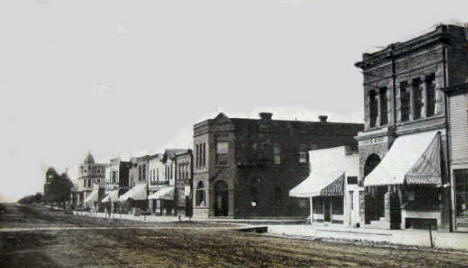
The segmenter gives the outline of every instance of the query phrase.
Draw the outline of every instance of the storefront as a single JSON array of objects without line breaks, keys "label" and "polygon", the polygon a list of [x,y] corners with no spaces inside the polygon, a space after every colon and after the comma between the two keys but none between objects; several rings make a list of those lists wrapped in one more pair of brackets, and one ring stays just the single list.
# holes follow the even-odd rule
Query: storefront
[{"label": "storefront", "polygon": [[364,185],[366,189],[365,211],[367,220],[366,226],[371,228],[392,229],[420,228],[447,229],[449,224],[448,206],[444,204],[447,198],[445,197],[442,183],[441,140],[441,134],[437,131],[431,131],[420,133],[400,136],[394,142],[390,149],[380,162],[364,180]]},{"label": "storefront", "polygon": [[157,215],[173,215],[174,213],[174,196],[175,190],[173,186],[169,186],[162,188],[148,197],[148,200],[152,200],[154,205],[153,210],[153,212]]},{"label": "storefront", "polygon": [[114,213],[118,212],[118,206],[119,190],[115,190],[108,192],[108,193],[101,201],[104,205],[105,203],[105,208],[106,212],[111,211],[109,212]]},{"label": "storefront", "polygon": [[118,199],[123,211],[121,212],[128,212],[132,214],[137,214],[141,211],[145,211],[147,208],[147,184],[138,184],[121,196]]},{"label": "storefront", "polygon": [[[351,189],[348,194],[346,188],[348,184],[348,178],[356,178],[359,166],[359,157],[350,147],[344,146],[320,150],[309,151],[310,174],[304,181],[290,191],[289,195],[293,197],[304,198],[308,198],[310,206],[310,222],[324,222],[350,224],[359,219],[353,219],[354,215],[351,210],[358,206],[352,204],[354,201],[353,194],[356,189]],[[351,195],[351,199],[348,195]]]}]

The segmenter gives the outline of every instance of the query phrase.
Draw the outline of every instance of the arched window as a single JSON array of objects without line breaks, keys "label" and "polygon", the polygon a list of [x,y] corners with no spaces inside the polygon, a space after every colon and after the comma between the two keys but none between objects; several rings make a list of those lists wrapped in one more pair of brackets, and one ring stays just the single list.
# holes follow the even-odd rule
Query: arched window
[{"label": "arched window", "polygon": [[200,181],[197,186],[196,191],[196,205],[199,206],[205,206],[206,201],[205,198],[205,187],[203,182],[201,181]]},{"label": "arched window", "polygon": [[379,156],[375,154],[371,154],[367,159],[365,163],[364,171],[364,175],[365,177],[371,173],[375,167],[379,164],[381,160]]}]

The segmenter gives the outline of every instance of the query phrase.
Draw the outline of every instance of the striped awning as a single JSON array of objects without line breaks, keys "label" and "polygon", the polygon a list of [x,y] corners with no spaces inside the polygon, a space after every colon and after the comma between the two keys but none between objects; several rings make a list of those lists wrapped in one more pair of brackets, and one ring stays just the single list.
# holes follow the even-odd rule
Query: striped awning
[{"label": "striped awning", "polygon": [[289,192],[289,195],[293,197],[312,197],[326,195],[330,196],[343,195],[343,179],[346,167],[346,150],[344,146],[333,148],[309,151],[309,157],[310,169],[311,171],[308,178],[307,178]]},{"label": "striped awning", "polygon": [[121,196],[120,196],[118,200],[121,202],[124,202],[128,200],[128,199],[137,200],[146,200],[147,198],[147,185],[145,184],[137,184],[131,189]]},{"label": "striped awning", "polygon": [[441,148],[440,133],[437,131],[430,131],[421,133],[401,136],[396,139],[388,152],[379,164],[364,180],[364,186],[379,186],[392,185],[413,184],[441,185]]},{"label": "striped awning", "polygon": [[342,175],[327,186],[325,188],[321,190],[320,195],[323,196],[343,196],[344,192],[344,174]]}]

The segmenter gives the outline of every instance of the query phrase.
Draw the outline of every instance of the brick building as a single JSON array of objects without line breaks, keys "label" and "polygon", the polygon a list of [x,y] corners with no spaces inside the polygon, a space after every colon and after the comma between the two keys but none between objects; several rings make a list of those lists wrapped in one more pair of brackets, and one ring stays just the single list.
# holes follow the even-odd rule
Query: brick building
[{"label": "brick building", "polygon": [[180,149],[182,150],[173,151],[175,162],[175,193],[174,200],[177,213],[181,215],[186,215],[188,211],[191,211],[192,203],[192,194],[191,196],[192,187],[193,161],[192,150],[188,149]]},{"label": "brick building", "polygon": [[230,118],[221,113],[216,118],[207,120],[194,125],[193,202],[193,211],[194,217],[215,217],[219,216],[239,218],[262,217],[306,216],[309,209],[307,200],[290,198],[288,192],[306,178],[309,174],[308,151],[312,149],[317,149],[345,145],[354,145],[356,133],[364,128],[361,124],[339,123],[328,122],[324,115],[319,122],[313,122],[273,120],[271,113],[261,113],[259,119]]},{"label": "brick building", "polygon": [[407,41],[392,44],[380,51],[370,54],[364,54],[362,60],[355,65],[363,70],[364,81],[365,129],[357,136],[360,158],[360,182],[366,189],[360,188],[360,208],[361,224],[371,227],[390,229],[427,227],[428,225],[442,229],[450,229],[450,184],[447,135],[447,106],[442,89],[450,85],[464,83],[466,75],[466,35],[465,28],[451,25],[440,25],[435,30]]}]

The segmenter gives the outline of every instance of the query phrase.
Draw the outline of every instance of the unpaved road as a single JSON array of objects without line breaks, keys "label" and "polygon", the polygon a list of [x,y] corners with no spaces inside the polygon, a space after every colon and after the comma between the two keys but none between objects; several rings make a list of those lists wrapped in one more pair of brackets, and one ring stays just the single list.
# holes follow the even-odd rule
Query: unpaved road
[{"label": "unpaved road", "polygon": [[[249,233],[241,233],[227,230],[221,225],[203,225],[190,223],[164,224],[148,224],[126,221],[108,221],[103,219],[83,218],[41,208],[22,207],[9,205],[4,213],[0,214],[0,267],[281,267],[285,266],[314,267],[343,267],[348,266],[373,267],[468,267],[468,253],[453,251],[415,250],[404,248],[383,248],[313,241],[294,240]],[[13,227],[29,228],[40,227],[57,228],[53,229],[1,232],[1,228],[15,228]],[[103,229],[89,227],[116,227]],[[147,229],[152,226],[165,228]],[[132,228],[143,226],[146,228]]]}]

